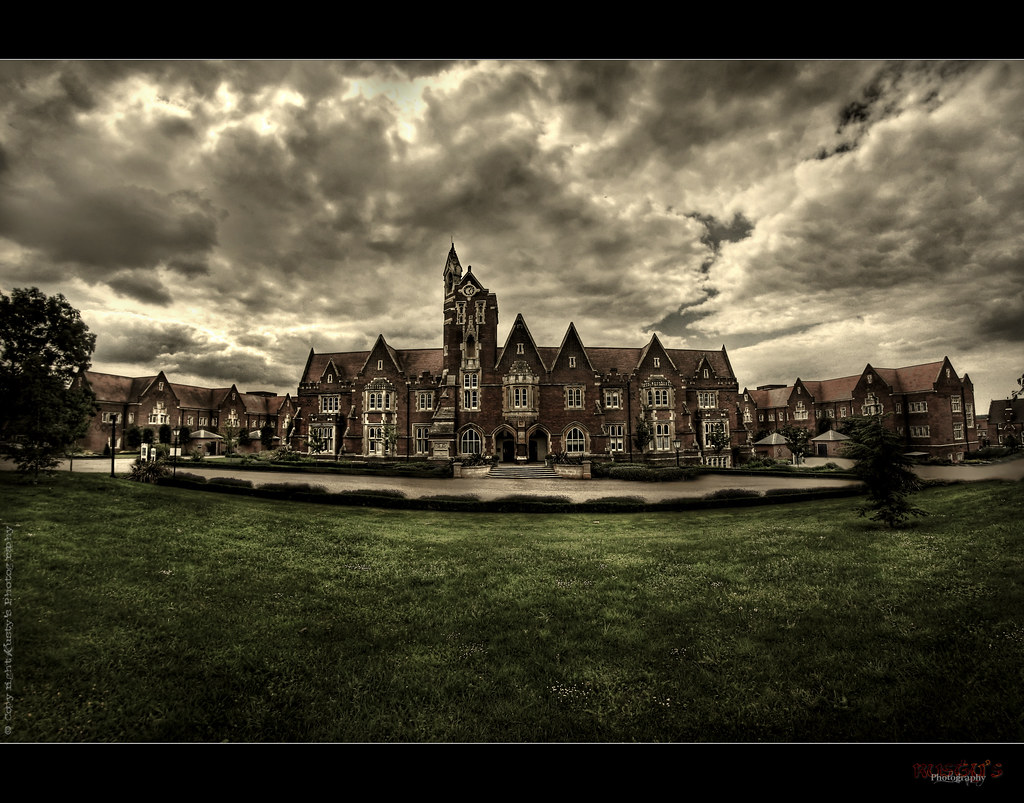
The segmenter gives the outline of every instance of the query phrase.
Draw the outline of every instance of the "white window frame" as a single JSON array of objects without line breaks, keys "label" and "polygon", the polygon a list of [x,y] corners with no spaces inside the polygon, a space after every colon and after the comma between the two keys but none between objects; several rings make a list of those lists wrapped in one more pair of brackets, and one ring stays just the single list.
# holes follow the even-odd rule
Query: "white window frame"
[{"label": "white window frame", "polygon": [[340,409],[340,397],[336,395],[332,396],[320,396],[320,413],[337,413]]},{"label": "white window frame", "polygon": [[415,449],[417,454],[425,454],[429,453],[429,437],[430,425],[417,425],[414,427]]},{"label": "white window frame", "polygon": [[927,401],[908,402],[908,412],[912,414],[922,414],[928,412],[928,405]]},{"label": "white window frame", "polygon": [[584,390],[583,386],[566,386],[565,391],[565,405],[566,409],[582,409],[584,406]]},{"label": "white window frame", "polygon": [[672,427],[671,422],[655,422],[654,443],[656,451],[667,451],[671,450],[671,431]]},{"label": "white window frame", "polygon": [[463,375],[463,408],[469,410],[479,410],[479,374],[475,373],[467,373]]},{"label": "white window frame", "polygon": [[962,422],[953,422],[952,426],[953,436],[954,440],[964,440],[964,430]]},{"label": "white window frame", "polygon": [[625,424],[610,424],[608,428],[608,452],[623,452],[625,441]]},{"label": "white window frame", "polygon": [[417,391],[417,409],[420,411],[432,411],[434,406],[433,397],[433,391]]},{"label": "white window frame", "polygon": [[718,407],[718,395],[717,391],[698,391],[697,395],[698,399],[698,407],[702,409],[714,409]]},{"label": "white window frame", "polygon": [[579,426],[573,426],[565,433],[564,442],[564,450],[566,454],[586,454],[586,434]]},{"label": "white window frame", "polygon": [[622,405],[622,394],[620,390],[605,390],[604,394],[605,406],[606,409],[621,409]]},{"label": "white window frame", "polygon": [[910,434],[912,438],[930,438],[930,427],[925,425],[926,426],[910,426]]},{"label": "white window frame", "polygon": [[951,396],[951,411],[955,413],[961,412],[961,396]]},{"label": "white window frame", "polygon": [[483,440],[479,432],[474,429],[468,429],[462,433],[459,443],[460,454],[465,455],[482,454],[483,444]]}]

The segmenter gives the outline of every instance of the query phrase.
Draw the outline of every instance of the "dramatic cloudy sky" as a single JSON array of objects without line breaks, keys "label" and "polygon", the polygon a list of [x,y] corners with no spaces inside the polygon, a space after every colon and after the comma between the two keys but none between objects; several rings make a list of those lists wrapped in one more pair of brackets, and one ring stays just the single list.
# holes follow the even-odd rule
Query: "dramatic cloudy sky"
[{"label": "dramatic cloudy sky", "polygon": [[980,403],[1007,394],[1024,367],[1024,63],[1002,62],[20,62],[0,62],[0,290],[29,286],[66,294],[98,337],[94,369],[139,376],[163,369],[177,382],[294,392],[308,351],[361,350],[381,332],[394,347],[440,346],[441,271],[453,236],[459,256],[500,299],[501,339],[521,311],[539,344],[558,346],[571,320],[588,346],[643,346],[656,331],[668,347],[727,348],[742,386],[859,374],[866,363],[894,368],[948,357],[976,383]]}]

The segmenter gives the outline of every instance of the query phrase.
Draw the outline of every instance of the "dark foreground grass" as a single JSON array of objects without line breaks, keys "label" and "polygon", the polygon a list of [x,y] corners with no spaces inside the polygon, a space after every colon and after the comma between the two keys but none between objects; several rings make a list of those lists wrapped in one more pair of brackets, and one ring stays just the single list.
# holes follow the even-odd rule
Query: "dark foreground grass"
[{"label": "dark foreground grass", "polygon": [[10,474],[0,474],[9,574],[13,696],[8,741],[988,741],[1024,740],[1024,607],[1020,482],[934,488],[916,498],[932,514],[906,530],[888,531],[856,516],[857,499],[736,510],[624,515],[477,515],[318,506],[190,492],[86,475],[62,475],[50,484],[23,486]]}]

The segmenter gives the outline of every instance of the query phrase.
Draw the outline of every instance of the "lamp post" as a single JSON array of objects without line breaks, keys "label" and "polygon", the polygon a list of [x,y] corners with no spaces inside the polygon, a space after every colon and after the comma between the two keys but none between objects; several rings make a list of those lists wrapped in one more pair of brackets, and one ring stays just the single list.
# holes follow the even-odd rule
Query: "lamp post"
[{"label": "lamp post", "polygon": [[111,413],[111,477],[115,477],[116,436],[116,426],[118,417],[118,413]]},{"label": "lamp post", "polygon": [[676,466],[679,467],[680,466],[679,459],[679,454],[681,446],[681,439],[677,436],[672,442],[674,448],[676,453]]}]

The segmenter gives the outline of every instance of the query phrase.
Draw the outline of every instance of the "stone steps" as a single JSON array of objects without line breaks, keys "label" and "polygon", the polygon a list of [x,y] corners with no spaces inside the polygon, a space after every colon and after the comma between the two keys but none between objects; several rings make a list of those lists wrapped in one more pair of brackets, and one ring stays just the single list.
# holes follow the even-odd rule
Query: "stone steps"
[{"label": "stone steps", "polygon": [[559,475],[551,468],[545,464],[518,465],[514,464],[498,464],[493,466],[487,476],[489,478],[512,479],[560,479]]}]

